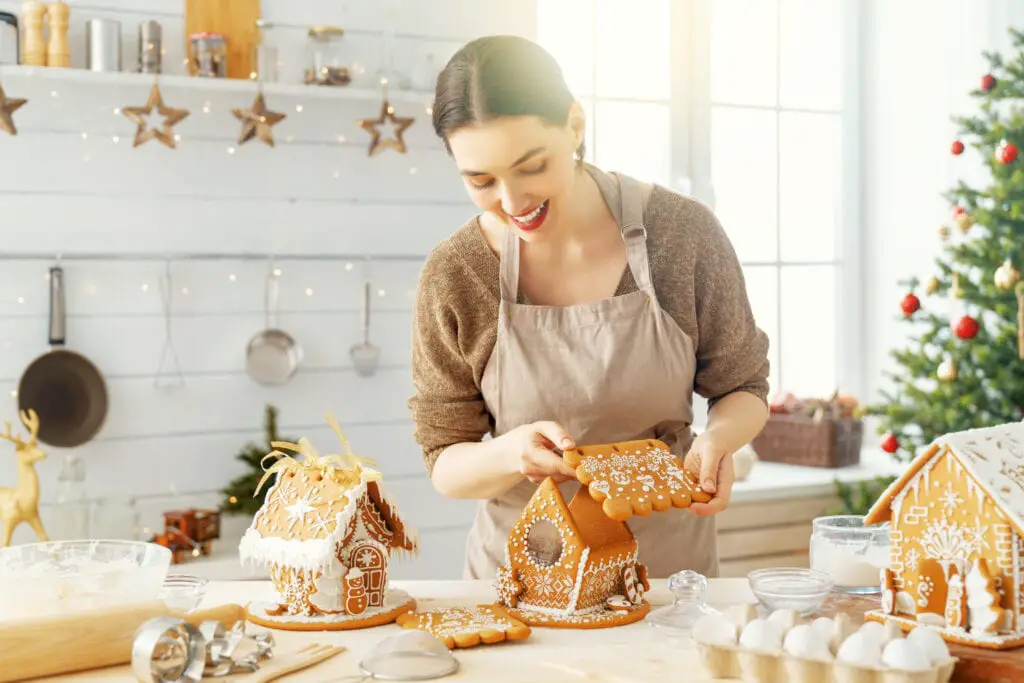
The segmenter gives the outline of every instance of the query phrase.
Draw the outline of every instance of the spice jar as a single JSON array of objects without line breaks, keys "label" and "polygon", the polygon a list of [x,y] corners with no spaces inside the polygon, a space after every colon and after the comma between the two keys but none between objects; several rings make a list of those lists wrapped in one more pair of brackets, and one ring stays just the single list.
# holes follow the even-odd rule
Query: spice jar
[{"label": "spice jar", "polygon": [[228,56],[226,39],[222,34],[202,32],[190,35],[189,40],[189,54],[188,58],[189,72],[191,76],[222,78],[226,77]]},{"label": "spice jar", "polygon": [[348,85],[351,81],[351,72],[349,67],[344,63],[342,41],[344,31],[339,27],[322,26],[309,29],[310,66],[306,71],[305,80],[307,84],[338,86]]}]

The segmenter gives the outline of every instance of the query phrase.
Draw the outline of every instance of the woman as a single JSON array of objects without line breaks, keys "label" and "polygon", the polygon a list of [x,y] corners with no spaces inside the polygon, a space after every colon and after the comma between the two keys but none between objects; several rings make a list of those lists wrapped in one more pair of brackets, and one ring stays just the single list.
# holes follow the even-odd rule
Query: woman
[{"label": "woman", "polygon": [[[669,190],[599,170],[583,161],[585,121],[553,58],[537,45],[519,37],[493,36],[472,41],[455,54],[438,78],[433,109],[434,124],[480,213],[432,251],[423,269],[417,295],[413,347],[414,396],[409,403],[434,488],[446,496],[481,499],[467,545],[465,578],[492,578],[504,559],[509,531],[540,481],[552,476],[568,501],[579,485],[558,453],[567,447],[653,437],[665,441],[714,497],[710,502],[629,520],[651,577],[665,577],[686,567],[716,577],[718,565],[713,515],[727,507],[734,478],[731,454],[758,434],[767,418],[768,340],[753,320],[739,263],[723,230],[706,206]],[[693,391],[710,399],[707,429],[695,439],[691,431]]]}]

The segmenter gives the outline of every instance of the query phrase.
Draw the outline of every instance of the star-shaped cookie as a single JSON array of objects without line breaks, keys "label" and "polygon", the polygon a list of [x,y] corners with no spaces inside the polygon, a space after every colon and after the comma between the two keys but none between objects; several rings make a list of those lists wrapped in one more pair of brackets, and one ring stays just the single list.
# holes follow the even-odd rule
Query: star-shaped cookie
[{"label": "star-shaped cookie", "polygon": [[406,629],[416,629],[428,632],[442,641],[449,649],[473,647],[482,644],[492,644],[510,640],[521,640],[527,638],[531,632],[530,626],[510,616],[504,607],[493,604],[486,604],[473,607],[457,607],[427,611],[406,613],[397,618],[396,623]]},{"label": "star-shaped cookie", "polygon": [[242,130],[237,144],[241,145],[257,137],[271,147],[275,146],[272,127],[286,118],[284,114],[267,109],[262,91],[256,97],[249,109],[233,109],[232,112],[236,118],[243,122]]},{"label": "star-shaped cookie", "polygon": [[681,461],[673,454],[665,443],[655,439],[649,439],[574,448],[564,451],[563,457],[567,464],[575,468],[578,481],[584,485],[595,500],[602,503],[602,510],[612,519],[625,521],[633,515],[644,516],[654,511],[665,511],[672,507],[686,508],[693,502],[708,502],[712,497],[701,490],[696,477],[685,469]]},{"label": "star-shaped cookie", "polygon": [[7,97],[1,85],[0,87],[0,128],[12,136],[17,135],[17,130],[12,117],[14,112],[27,103],[27,99],[16,99]]},{"label": "star-shaped cookie", "polygon": [[[152,139],[156,139],[166,146],[172,149],[176,148],[173,126],[189,116],[190,111],[168,107],[164,103],[158,85],[154,84],[150,92],[149,99],[144,107],[121,107],[121,113],[138,126],[134,141],[133,147],[137,147]],[[150,127],[148,118],[152,115],[154,109],[164,120],[160,128]]]}]

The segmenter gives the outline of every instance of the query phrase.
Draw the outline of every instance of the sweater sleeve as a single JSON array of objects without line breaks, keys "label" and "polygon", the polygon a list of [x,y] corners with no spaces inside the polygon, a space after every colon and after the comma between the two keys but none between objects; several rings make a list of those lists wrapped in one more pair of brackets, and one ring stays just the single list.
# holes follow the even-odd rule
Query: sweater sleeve
[{"label": "sweater sleeve", "polygon": [[697,365],[694,389],[708,400],[709,409],[721,398],[736,391],[745,391],[755,395],[767,404],[770,363],[768,356],[769,342],[766,333],[757,326],[749,303],[743,271],[731,242],[717,218],[709,208],[702,207],[703,220],[694,273],[695,301],[698,330]]},{"label": "sweater sleeve", "polygon": [[458,288],[451,258],[435,253],[424,266],[417,289],[412,332],[412,374],[414,393],[408,402],[414,424],[414,438],[421,447],[428,475],[442,450],[460,442],[479,441],[489,432],[491,422],[476,379],[473,365],[460,348],[460,316],[455,305]]}]

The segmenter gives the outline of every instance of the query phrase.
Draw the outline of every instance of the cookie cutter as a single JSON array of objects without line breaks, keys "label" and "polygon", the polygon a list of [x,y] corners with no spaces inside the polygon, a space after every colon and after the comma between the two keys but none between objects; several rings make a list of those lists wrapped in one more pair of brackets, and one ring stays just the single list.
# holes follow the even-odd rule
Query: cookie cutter
[{"label": "cookie cutter", "polygon": [[[247,634],[244,620],[238,622],[230,629],[226,629],[223,623],[214,620],[204,621],[197,628],[178,618],[165,616],[152,618],[137,629],[133,642],[131,669],[139,683],[197,683],[204,677],[220,677],[241,673],[252,673],[259,670],[260,661],[273,657],[274,638],[270,631]],[[246,638],[253,640],[257,650],[239,659],[233,658],[237,649]]]}]

